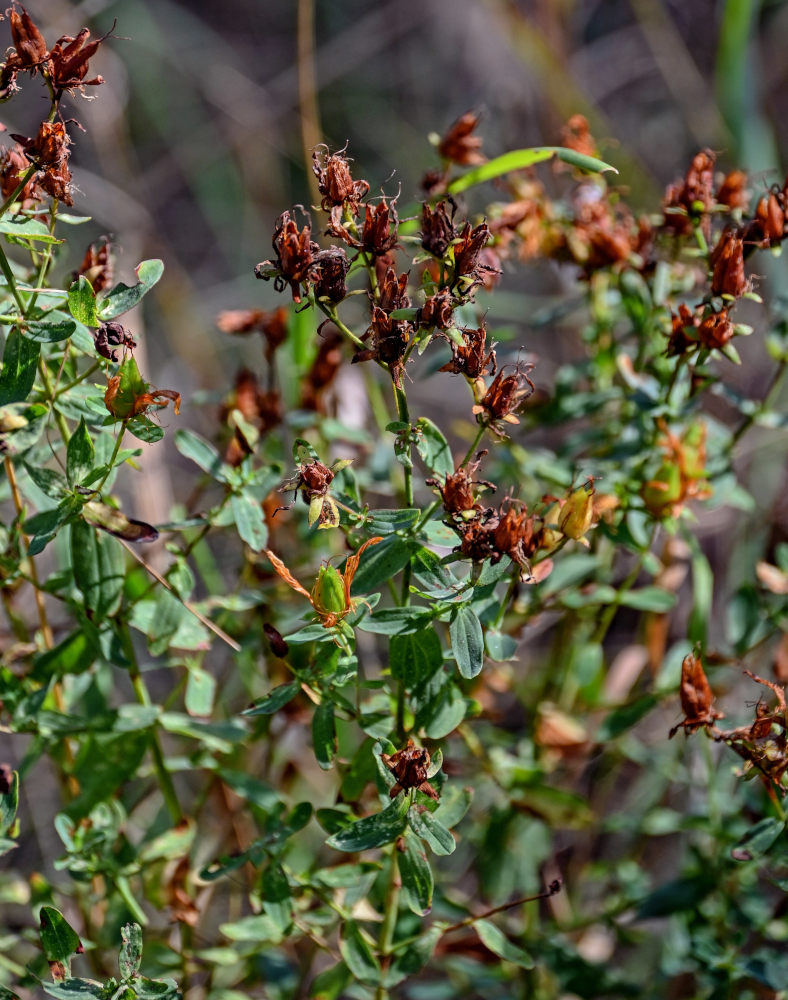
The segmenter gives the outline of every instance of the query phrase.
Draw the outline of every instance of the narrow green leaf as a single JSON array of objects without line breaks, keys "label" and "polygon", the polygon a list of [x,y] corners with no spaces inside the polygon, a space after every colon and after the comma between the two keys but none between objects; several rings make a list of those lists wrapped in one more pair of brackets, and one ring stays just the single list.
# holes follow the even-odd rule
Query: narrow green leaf
[{"label": "narrow green leaf", "polygon": [[460,674],[467,679],[473,678],[479,674],[483,666],[484,650],[484,639],[481,624],[477,615],[469,605],[460,605],[453,615],[450,624],[450,635],[453,653],[457,663]]},{"label": "narrow green leaf", "polygon": [[399,794],[388,807],[381,812],[359,820],[329,838],[326,842],[328,846],[346,852],[362,851],[392,843],[405,829],[409,800],[407,795]]},{"label": "narrow green leaf", "polygon": [[739,861],[746,861],[761,857],[768,852],[785,830],[785,821],[772,817],[767,817],[754,825],[743,838],[739,840],[731,852],[732,857]]},{"label": "narrow green leaf", "polygon": [[121,935],[122,945],[119,957],[119,966],[121,978],[125,980],[136,974],[139,970],[142,954],[143,945],[142,938],[142,929],[138,923],[128,923],[121,928]]},{"label": "narrow green leaf", "polygon": [[181,454],[192,461],[213,478],[221,482],[226,482],[226,468],[217,450],[204,438],[192,431],[180,429],[174,434],[174,442],[176,447]]},{"label": "narrow green leaf", "polygon": [[618,595],[618,603],[624,606],[644,611],[663,613],[669,611],[675,606],[677,599],[676,594],[656,586],[651,586],[627,592]]},{"label": "narrow green leaf", "polygon": [[7,337],[3,356],[2,370],[0,368],[0,405],[26,401],[31,391],[35,381],[40,350],[39,343],[21,335],[18,329],[14,328]]},{"label": "narrow green leaf", "polygon": [[214,701],[216,692],[216,680],[213,675],[199,667],[190,667],[184,699],[185,706],[188,713],[193,716],[210,716],[213,710]]},{"label": "narrow green leaf", "polygon": [[99,300],[97,308],[99,318],[102,322],[114,319],[138,305],[144,296],[160,279],[164,270],[163,262],[158,259],[150,259],[142,262],[136,269],[138,283],[132,286],[128,286],[123,283],[119,283],[104,297]]},{"label": "narrow green leaf", "polygon": [[438,427],[429,418],[420,418],[416,423],[416,448],[426,467],[432,472],[441,477],[445,477],[454,473],[454,462],[448,442]]},{"label": "narrow green leaf", "polygon": [[275,688],[267,695],[241,713],[246,716],[270,715],[275,713],[296,696],[300,690],[300,681],[293,681]]},{"label": "narrow green leaf", "polygon": [[336,752],[336,740],[334,706],[331,701],[324,697],[320,704],[316,707],[312,721],[312,731],[314,751],[319,766],[324,770],[330,769]]},{"label": "narrow green leaf", "polygon": [[357,924],[353,921],[348,921],[343,929],[339,944],[341,955],[354,977],[360,982],[370,985],[375,985],[379,983],[381,972],[379,964],[370,947],[363,936]]},{"label": "narrow green leaf", "polygon": [[457,194],[485,181],[490,180],[511,172],[529,167],[538,162],[555,157],[579,169],[590,172],[618,172],[614,167],[602,161],[567,148],[550,146],[529,148],[511,151],[470,170],[450,183],[447,188],[450,194]]},{"label": "narrow green leaf", "polygon": [[125,576],[125,553],[119,541],[80,519],[71,524],[71,556],[75,583],[83,595],[85,606],[97,621],[115,615],[120,608]]},{"label": "narrow green leaf", "polygon": [[412,633],[392,635],[389,641],[389,667],[392,677],[404,684],[407,690],[411,690],[428,679],[442,666],[443,654],[440,641],[433,627],[429,626]]},{"label": "narrow green leaf", "polygon": [[[106,1000],[106,991],[104,985],[95,981],[79,978],[71,978],[59,983],[52,983],[46,982],[42,983],[43,990],[49,995],[59,1000]],[[125,996],[122,1000],[126,1000]]]},{"label": "narrow green leaf", "polygon": [[452,854],[456,848],[456,842],[450,831],[431,813],[427,810],[422,811],[418,806],[411,806],[408,815],[408,822],[413,832],[426,842],[435,854],[441,856],[447,856]]},{"label": "narrow green leaf", "polygon": [[405,851],[398,855],[399,866],[404,900],[410,909],[419,916],[425,916],[431,909],[434,884],[431,868],[418,838],[406,832],[405,839]]},{"label": "narrow green leaf", "polygon": [[423,607],[403,607],[399,608],[385,608],[373,616],[367,616],[357,625],[361,630],[375,634],[390,635],[404,635],[416,632],[425,628],[432,617],[432,609]]},{"label": "narrow green leaf", "polygon": [[499,957],[515,964],[524,969],[529,970],[534,968],[534,962],[530,955],[522,949],[512,943],[494,924],[487,920],[480,920],[475,922],[473,926],[482,942],[489,950]]},{"label": "narrow green leaf", "polygon": [[240,537],[253,551],[258,552],[264,548],[267,542],[268,533],[260,502],[253,497],[246,493],[235,493],[231,496],[230,505],[234,520]]},{"label": "narrow green leaf", "polygon": [[72,486],[80,485],[93,469],[95,462],[95,449],[83,417],[68,442],[66,468],[68,483]]}]

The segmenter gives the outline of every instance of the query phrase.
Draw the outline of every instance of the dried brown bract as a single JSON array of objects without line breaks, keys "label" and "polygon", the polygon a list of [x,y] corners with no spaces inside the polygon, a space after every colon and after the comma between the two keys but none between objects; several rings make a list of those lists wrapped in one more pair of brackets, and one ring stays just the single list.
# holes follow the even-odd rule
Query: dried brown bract
[{"label": "dried brown bract", "polygon": [[402,385],[402,376],[404,372],[404,355],[410,340],[412,326],[407,322],[393,319],[378,306],[373,306],[371,324],[361,339],[365,341],[371,338],[373,347],[359,351],[352,357],[352,364],[369,360],[376,360],[389,366],[395,386],[400,389]]},{"label": "dried brown bract", "polygon": [[729,317],[728,309],[724,309],[719,312],[711,312],[703,319],[698,327],[698,338],[700,343],[709,350],[722,348],[734,337],[734,326]]},{"label": "dried brown bract", "polygon": [[355,244],[366,253],[376,257],[386,254],[397,246],[399,220],[396,210],[396,198],[388,202],[383,197],[380,202],[374,206],[367,204],[359,242]]},{"label": "dried brown bract", "polygon": [[330,155],[326,146],[319,146],[312,153],[313,164],[312,169],[318,181],[318,189],[322,197],[321,208],[328,211],[338,208],[347,208],[354,216],[358,214],[359,203],[369,191],[369,183],[363,180],[354,181],[351,174],[348,158],[344,156],[344,149]]},{"label": "dried brown bract", "polygon": [[379,282],[379,295],[378,304],[385,312],[389,313],[397,309],[406,308],[410,305],[410,300],[407,295],[408,273],[403,273],[398,276],[392,267],[388,267],[383,277]]},{"label": "dried brown bract", "polygon": [[533,364],[526,362],[518,362],[511,374],[506,374],[506,367],[502,368],[495,377],[479,404],[473,407],[474,414],[486,421],[492,430],[503,437],[503,430],[497,425],[501,423],[515,424],[520,423],[515,414],[524,401],[535,391],[535,387],[528,374],[533,368]]},{"label": "dried brown bract", "polygon": [[669,734],[669,738],[673,737],[680,728],[691,734],[701,728],[712,726],[716,720],[724,716],[713,710],[713,694],[705,674],[700,656],[693,652],[685,657],[682,663],[680,690],[681,706],[685,716],[681,723],[672,728]]},{"label": "dried brown bract", "polygon": [[474,134],[481,116],[473,112],[466,112],[458,118],[440,140],[437,147],[439,155],[444,159],[462,166],[469,166],[476,165],[486,162],[486,157],[481,153],[482,139]]},{"label": "dried brown bract", "polygon": [[785,234],[786,215],[785,210],[785,198],[781,191],[773,191],[759,199],[757,204],[754,217],[743,234],[743,242],[755,241],[758,246],[765,247],[779,245]]},{"label": "dried brown bract", "polygon": [[133,351],[137,345],[127,330],[119,322],[107,322],[100,325],[93,335],[95,348],[98,354],[113,363],[117,363],[119,359],[117,348],[122,347],[124,351]]},{"label": "dried brown bract", "polygon": [[464,375],[468,378],[474,380],[485,375],[495,375],[497,368],[496,356],[493,345],[488,352],[486,340],[486,329],[482,326],[475,329],[462,329],[464,344],[460,346],[451,340],[452,360],[438,370]]},{"label": "dried brown bract", "polygon": [[663,201],[664,227],[680,235],[692,233],[693,223],[700,219],[707,237],[710,219],[708,214],[714,205],[713,180],[713,170],[716,156],[711,150],[706,149],[695,155],[682,183],[668,186]]},{"label": "dried brown bract", "polygon": [[723,179],[716,193],[716,200],[718,204],[723,205],[732,210],[745,209],[749,201],[749,193],[747,189],[747,174],[744,170],[735,169],[727,174]]},{"label": "dried brown bract", "polygon": [[89,62],[101,45],[111,33],[90,41],[90,31],[84,27],[76,37],[62,35],[50,52],[51,66],[51,78],[54,89],[58,92],[89,86],[101,85],[104,81],[100,75],[86,80],[89,67]]},{"label": "dried brown bract", "polygon": [[344,249],[340,247],[333,247],[316,253],[315,259],[316,267],[313,277],[315,293],[318,299],[324,298],[334,303],[342,301],[347,295],[347,288],[346,279],[351,263]]},{"label": "dried brown bract", "polygon": [[438,488],[446,512],[450,514],[457,514],[461,515],[468,511],[481,511],[482,507],[475,498],[473,486],[480,486],[491,489],[494,493],[496,485],[488,481],[473,479],[483,458],[488,453],[484,449],[476,454],[474,460],[459,468],[452,474],[448,475],[443,483],[435,479],[426,480],[427,484]]},{"label": "dried brown bract", "polygon": [[[434,328],[444,330],[453,325],[453,312],[457,303],[448,289],[444,289],[426,299],[418,314],[418,322],[421,327]],[[445,371],[447,366],[443,366]]]},{"label": "dried brown bract", "polygon": [[390,792],[391,799],[404,790],[416,789],[437,801],[439,797],[438,793],[427,781],[431,762],[429,752],[424,748],[416,746],[410,739],[406,747],[391,755],[381,753],[381,759],[397,780]]},{"label": "dried brown bract", "polygon": [[69,206],[73,204],[70,192],[71,175],[68,165],[70,140],[63,123],[59,121],[46,121],[41,123],[38,134],[34,138],[30,138],[15,134],[11,136],[20,144],[26,157],[40,169],[35,176],[37,185],[48,194]]},{"label": "dried brown bract", "polygon": [[454,210],[449,214],[445,201],[441,201],[433,208],[425,202],[422,208],[422,220],[421,245],[428,252],[438,258],[443,258],[452,242],[458,236],[453,222]]},{"label": "dried brown bract", "polygon": [[477,518],[469,522],[455,525],[455,529],[460,536],[461,541],[459,550],[464,557],[469,558],[476,563],[480,563],[490,558],[495,553],[494,542],[494,532],[499,519],[498,513],[489,507],[482,511]]},{"label": "dried brown bract", "polygon": [[700,322],[700,317],[694,314],[684,303],[679,305],[678,314],[671,314],[671,330],[666,355],[670,357],[682,355],[697,345],[697,337],[695,333]]},{"label": "dried brown bract", "polygon": [[736,298],[744,294],[749,288],[744,269],[743,240],[733,230],[727,229],[721,234],[719,241],[710,254],[710,262],[712,269],[711,292],[715,295],[725,295]]},{"label": "dried brown bract", "polygon": [[310,220],[300,231],[289,211],[285,211],[276,221],[272,242],[276,257],[276,261],[263,261],[255,267],[255,276],[264,280],[274,278],[274,286],[277,291],[282,291],[286,287],[290,288],[294,302],[300,302],[302,289],[305,289],[312,276],[312,272],[315,265],[315,256],[319,251],[319,246],[311,240],[311,225]]}]

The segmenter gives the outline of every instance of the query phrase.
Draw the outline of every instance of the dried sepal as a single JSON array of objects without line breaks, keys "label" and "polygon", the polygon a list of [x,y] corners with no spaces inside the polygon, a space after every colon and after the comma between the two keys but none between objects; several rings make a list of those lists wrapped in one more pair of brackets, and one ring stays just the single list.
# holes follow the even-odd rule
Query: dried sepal
[{"label": "dried sepal", "polygon": [[687,655],[682,662],[680,689],[680,697],[684,719],[670,730],[669,738],[673,737],[679,729],[683,728],[686,733],[692,733],[701,728],[713,726],[714,722],[724,716],[713,709],[713,694],[705,674],[700,656],[695,652]]}]

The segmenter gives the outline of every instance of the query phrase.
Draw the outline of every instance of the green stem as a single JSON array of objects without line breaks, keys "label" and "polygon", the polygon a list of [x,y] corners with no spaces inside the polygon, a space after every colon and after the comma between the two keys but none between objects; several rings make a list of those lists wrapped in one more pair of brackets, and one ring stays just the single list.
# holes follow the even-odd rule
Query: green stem
[{"label": "green stem", "polygon": [[115,461],[120,450],[125,433],[126,425],[125,419],[121,425],[121,429],[116,439],[113,451],[107,464],[107,470],[98,484],[95,488],[95,493],[100,493],[111,473],[113,469]]},{"label": "green stem", "polygon": [[88,368],[77,377],[70,382],[55,391],[53,399],[56,399],[65,394],[81,383],[92,374],[101,367],[101,362],[96,361]]},{"label": "green stem", "polygon": [[[398,914],[401,883],[399,875],[396,844],[391,844],[389,879],[386,898],[384,917],[378,942],[378,950],[381,958],[386,959],[391,953]],[[381,981],[376,992],[376,1000],[386,1000],[389,993]]]},{"label": "green stem", "polygon": [[0,245],[0,270],[5,278],[14,298],[21,315],[26,314],[26,305],[21,297],[9,262],[1,242]]},{"label": "green stem", "polygon": [[502,601],[495,619],[490,627],[496,631],[500,628],[510,603],[520,579],[520,568],[515,562],[511,579],[505,595]]},{"label": "green stem", "polygon": [[660,524],[655,523],[647,546],[639,555],[633,568],[618,588],[616,601],[608,605],[604,610],[600,618],[599,623],[591,639],[591,643],[601,643],[604,639],[620,606],[620,597],[629,591],[635,583],[641,571],[646,556],[650,551],[656,539]]},{"label": "green stem", "polygon": [[484,423],[480,425],[480,426],[474,439],[460,464],[459,468],[462,468],[470,462],[478,447],[488,426]]},{"label": "green stem", "polygon": [[325,315],[329,318],[345,337],[351,341],[355,346],[363,350],[367,348],[364,342],[355,334],[339,319],[337,311],[335,307],[329,307],[321,302],[317,302],[318,306]]},{"label": "green stem", "polygon": [[768,411],[778,396],[784,376],[788,367],[788,362],[783,358],[775,370],[763,400],[742,423],[732,436],[730,446],[731,450],[762,414]]},{"label": "green stem", "polygon": [[[156,777],[168,811],[174,824],[179,822],[183,815],[171,775],[167,769],[162,749],[156,731],[152,729],[151,738],[151,749]],[[151,706],[152,701],[139,667],[128,625],[124,622],[120,629],[120,637],[123,648],[129,661],[129,673],[138,704],[147,707]]]}]

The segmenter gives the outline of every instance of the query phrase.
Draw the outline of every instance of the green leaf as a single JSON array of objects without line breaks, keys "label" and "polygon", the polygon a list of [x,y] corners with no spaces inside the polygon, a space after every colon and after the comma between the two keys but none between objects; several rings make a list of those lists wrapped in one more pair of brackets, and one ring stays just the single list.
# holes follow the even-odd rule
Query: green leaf
[{"label": "green leaf", "polygon": [[421,811],[420,807],[413,805],[410,809],[408,815],[408,822],[414,833],[424,840],[435,854],[441,856],[451,855],[456,850],[456,842],[450,831],[428,810]]},{"label": "green leaf", "polygon": [[402,508],[398,509],[377,509],[369,511],[367,523],[371,532],[376,535],[388,535],[398,531],[406,531],[417,522],[423,511],[417,508]]},{"label": "green leaf", "polygon": [[145,730],[135,732],[93,736],[83,742],[75,766],[75,773],[81,789],[80,794],[62,810],[70,819],[77,821],[87,816],[96,805],[115,795],[136,772],[149,744],[150,736]]},{"label": "green leaf", "polygon": [[35,381],[40,350],[39,343],[21,335],[18,329],[14,328],[7,337],[3,356],[2,370],[0,368],[0,406],[16,402],[26,402]]},{"label": "green leaf", "polygon": [[28,548],[28,554],[32,556],[41,552],[57,533],[60,528],[75,519],[81,510],[82,504],[78,498],[68,495],[54,509],[43,511],[28,519],[23,525],[25,532],[32,536]]},{"label": "green leaf", "polygon": [[214,676],[201,668],[192,666],[189,671],[184,700],[185,706],[189,715],[196,716],[210,716],[212,712],[215,698],[217,684]]},{"label": "green leaf", "polygon": [[613,739],[635,725],[657,705],[657,698],[652,694],[647,694],[637,699],[633,702],[615,709],[604,719],[596,736],[596,741],[603,742]]},{"label": "green leaf", "polygon": [[[71,978],[59,983],[42,982],[43,991],[59,1000],[107,1000],[106,988],[96,981],[79,978]],[[126,1000],[125,996],[120,1000]]]},{"label": "green leaf", "polygon": [[230,505],[234,520],[240,537],[253,551],[258,552],[264,548],[267,542],[268,532],[260,502],[253,497],[246,493],[235,493],[231,496]]},{"label": "green leaf", "polygon": [[702,900],[718,889],[718,878],[712,869],[705,872],[676,879],[661,886],[642,900],[636,914],[636,919],[645,919],[667,916],[676,912],[696,911]]},{"label": "green leaf", "polygon": [[481,624],[478,617],[468,604],[459,606],[453,615],[450,624],[450,633],[452,652],[456,660],[460,674],[466,679],[470,679],[478,675],[482,669],[484,656],[484,639]]},{"label": "green leaf", "polygon": [[121,927],[121,935],[122,945],[119,957],[119,966],[121,978],[125,980],[138,973],[141,961],[143,945],[142,938],[142,930],[139,924],[130,923]]},{"label": "green leaf", "polygon": [[427,964],[446,928],[445,924],[436,923],[425,931],[419,933],[417,937],[400,950],[395,950],[392,962],[386,975],[386,985],[390,987],[396,985],[404,979],[417,973]]},{"label": "green leaf", "polygon": [[339,946],[341,955],[352,974],[358,981],[370,985],[377,985],[380,980],[381,970],[378,962],[356,923],[349,920],[345,925],[339,942]]},{"label": "green leaf", "polygon": [[120,380],[117,390],[112,400],[110,412],[117,418],[122,419],[128,418],[133,411],[135,400],[148,391],[148,385],[142,377],[139,371],[136,360],[132,357],[128,357],[119,368],[117,374]]},{"label": "green leaf", "polygon": [[66,468],[68,483],[72,486],[80,485],[95,467],[95,450],[83,416],[68,442]]},{"label": "green leaf", "polygon": [[39,490],[52,499],[61,500],[68,489],[67,481],[61,474],[51,469],[29,465],[25,462],[25,468],[28,474]]},{"label": "green leaf", "polygon": [[400,608],[385,608],[373,616],[367,616],[358,625],[358,629],[376,634],[389,635],[403,635],[424,629],[432,618],[432,609],[421,607],[402,607]]},{"label": "green leaf", "polygon": [[487,654],[491,659],[497,662],[502,662],[510,660],[515,657],[517,649],[517,641],[511,636],[492,629],[488,629],[485,635],[485,646]]},{"label": "green leaf", "polygon": [[19,786],[19,778],[17,770],[10,773],[10,779],[6,780],[2,772],[0,772],[0,789],[5,789],[0,791],[0,836],[5,836],[10,830],[14,822],[18,806]]},{"label": "green leaf", "polygon": [[221,482],[227,482],[226,474],[227,470],[217,450],[204,438],[192,431],[180,429],[174,434],[174,442],[176,447],[181,454],[192,461],[211,477]]},{"label": "green leaf", "polygon": [[162,427],[143,414],[132,418],[127,422],[126,427],[129,432],[137,438],[146,443],[155,443],[162,439],[165,433]]},{"label": "green leaf", "polygon": [[423,462],[430,471],[443,478],[454,473],[454,462],[448,442],[438,427],[429,418],[420,418],[416,423],[416,448]]},{"label": "green leaf", "polygon": [[125,577],[125,553],[119,541],[80,519],[71,524],[71,554],[74,580],[84,599],[85,605],[95,620],[99,621],[116,614],[120,608]]},{"label": "green leaf", "polygon": [[149,979],[142,976],[135,976],[132,982],[132,987],[136,995],[137,1000],[180,1000],[182,994],[176,982],[170,979],[158,980]]},{"label": "green leaf", "polygon": [[275,688],[267,695],[241,713],[246,716],[270,715],[278,711],[298,694],[301,685],[299,681],[293,681]]},{"label": "green leaf", "polygon": [[400,794],[388,807],[381,812],[359,820],[329,838],[326,842],[328,846],[346,852],[362,851],[392,843],[405,829],[409,800],[408,795]]},{"label": "green leaf", "polygon": [[669,611],[675,606],[677,599],[676,594],[656,586],[650,586],[638,590],[630,591],[618,595],[618,604],[644,611],[663,613]]},{"label": "green leaf", "polygon": [[94,640],[94,633],[89,631],[87,626],[71,633],[54,647],[34,657],[34,667],[32,676],[39,680],[45,681],[53,677],[81,674],[94,663],[99,654],[99,650]]},{"label": "green leaf", "polygon": [[740,839],[731,851],[732,857],[738,861],[746,861],[758,858],[768,853],[771,848],[784,832],[786,823],[773,817],[767,817],[753,826],[744,837]]},{"label": "green leaf", "polygon": [[425,916],[431,909],[434,884],[432,872],[419,840],[406,832],[405,839],[405,851],[398,855],[399,866],[404,900],[410,909],[419,916]]},{"label": "green leaf", "polygon": [[452,683],[443,687],[439,695],[432,703],[427,710],[419,714],[419,718],[426,731],[426,735],[431,739],[442,739],[454,731],[462,722],[466,716],[467,706],[466,701],[459,690]]},{"label": "green leaf", "polygon": [[511,151],[470,170],[450,183],[447,191],[453,195],[457,194],[485,181],[490,180],[511,172],[523,169],[541,161],[555,157],[579,169],[590,172],[618,172],[614,167],[593,157],[578,153],[574,150],[562,147],[536,147]]},{"label": "green leaf", "polygon": [[67,318],[62,314],[58,314],[55,318],[28,321],[26,325],[26,336],[30,339],[42,343],[58,343],[67,339],[73,334],[76,328],[75,322]]},{"label": "green leaf", "polygon": [[74,319],[88,327],[97,327],[101,324],[96,309],[96,297],[90,282],[84,275],[80,275],[76,281],[70,286],[68,294],[68,304],[69,310]]},{"label": "green leaf", "polygon": [[332,702],[324,696],[320,704],[316,707],[312,721],[312,732],[314,752],[319,766],[324,770],[330,769],[336,752],[336,739],[334,706]]},{"label": "green leaf", "polygon": [[41,909],[39,915],[39,930],[42,947],[48,962],[54,962],[63,963],[68,971],[70,958],[84,950],[81,942],[78,936],[58,910],[53,907],[45,905]]},{"label": "green leaf", "polygon": [[138,305],[144,296],[160,279],[164,270],[164,263],[158,259],[150,259],[142,262],[136,269],[136,273],[139,280],[135,286],[128,286],[123,283],[119,283],[104,297],[98,303],[98,316],[102,322],[114,319]]},{"label": "green leaf", "polygon": [[64,241],[53,236],[46,225],[37,219],[28,218],[22,221],[13,221],[9,219],[0,219],[0,233],[11,237],[15,240],[21,240],[25,242],[39,242],[47,244],[58,244]]},{"label": "green leaf", "polygon": [[268,942],[274,944],[279,943],[283,937],[283,931],[277,922],[267,913],[263,912],[259,914],[245,917],[237,921],[226,923],[220,926],[220,932],[231,940],[242,941],[252,941],[257,943]]},{"label": "green leaf", "polygon": [[292,897],[289,882],[283,868],[279,863],[272,861],[267,866],[262,873],[261,882],[261,893],[265,912],[274,919],[285,933],[292,923]]},{"label": "green leaf", "polygon": [[534,968],[534,962],[530,955],[522,949],[516,946],[493,924],[487,920],[474,921],[473,926],[483,944],[492,952],[499,957],[515,964],[524,969],[529,970]]},{"label": "green leaf", "polygon": [[352,974],[345,962],[340,962],[332,967],[318,974],[311,983],[309,996],[314,1000],[338,1000],[343,995],[346,988],[352,980]]},{"label": "green leaf", "polygon": [[365,552],[353,581],[352,593],[363,595],[371,592],[383,583],[394,578],[409,561],[412,550],[411,544],[400,536],[391,535]]},{"label": "green leaf", "polygon": [[411,690],[416,686],[429,678],[442,666],[443,654],[440,641],[433,627],[429,626],[411,633],[392,635],[389,641],[389,666],[392,677],[404,684],[407,690]]}]

